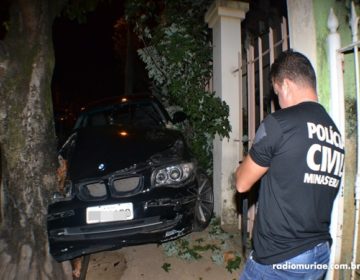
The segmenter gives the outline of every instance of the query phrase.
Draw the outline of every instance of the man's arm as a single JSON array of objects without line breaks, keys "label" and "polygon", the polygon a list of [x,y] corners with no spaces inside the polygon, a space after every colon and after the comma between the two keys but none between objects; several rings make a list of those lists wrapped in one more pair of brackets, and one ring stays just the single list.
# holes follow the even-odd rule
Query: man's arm
[{"label": "man's arm", "polygon": [[269,167],[263,167],[254,162],[251,157],[247,155],[241,165],[237,168],[236,173],[236,187],[238,192],[243,193],[249,191],[255,182],[256,182],[267,172],[268,168]]}]

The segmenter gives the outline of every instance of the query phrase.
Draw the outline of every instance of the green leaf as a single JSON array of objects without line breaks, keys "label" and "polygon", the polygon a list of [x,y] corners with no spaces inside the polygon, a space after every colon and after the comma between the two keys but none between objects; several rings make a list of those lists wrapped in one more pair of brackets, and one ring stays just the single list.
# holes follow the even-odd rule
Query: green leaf
[{"label": "green leaf", "polygon": [[241,261],[241,257],[237,256],[236,257],[236,258],[232,260],[229,260],[227,263],[226,269],[231,273],[235,270],[239,268],[240,266]]},{"label": "green leaf", "polygon": [[181,1],[165,0],[160,1],[142,0],[127,0],[126,5],[126,17],[135,27],[135,31],[145,47],[137,51],[144,64],[157,95],[165,99],[168,105],[180,107],[188,117],[186,122],[178,126],[185,136],[188,143],[198,160],[200,166],[210,175],[212,171],[212,160],[213,140],[217,134],[220,138],[228,137],[231,130],[229,119],[229,106],[212,92],[208,92],[206,89],[212,76],[212,54],[211,37],[208,28],[203,19],[206,10],[212,2],[211,0],[185,0]]},{"label": "green leaf", "polygon": [[164,263],[162,266],[162,268],[165,272],[169,272],[171,269],[171,264],[169,263]]}]

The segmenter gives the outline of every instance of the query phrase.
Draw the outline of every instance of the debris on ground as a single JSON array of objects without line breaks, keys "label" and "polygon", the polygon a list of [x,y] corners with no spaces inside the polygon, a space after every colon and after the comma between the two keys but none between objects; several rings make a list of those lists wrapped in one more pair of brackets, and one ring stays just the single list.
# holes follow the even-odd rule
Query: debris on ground
[{"label": "debris on ground", "polygon": [[[205,257],[210,257],[211,261],[219,265],[224,265],[229,272],[231,273],[240,267],[241,261],[240,246],[236,246],[236,240],[240,240],[240,232],[235,234],[225,232],[221,227],[219,219],[213,218],[207,230],[208,236],[201,238],[193,239],[191,234],[176,240],[164,243],[161,246],[163,249],[166,256],[174,256],[189,261],[195,261]],[[170,269],[170,263],[166,267],[166,269]],[[164,267],[165,263],[162,268],[166,271]]]}]

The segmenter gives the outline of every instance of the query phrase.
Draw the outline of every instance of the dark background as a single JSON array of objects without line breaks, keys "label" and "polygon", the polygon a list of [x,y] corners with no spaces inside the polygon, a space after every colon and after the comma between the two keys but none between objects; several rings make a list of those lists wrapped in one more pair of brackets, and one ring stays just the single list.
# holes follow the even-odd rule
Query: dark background
[{"label": "dark background", "polygon": [[[116,95],[120,95],[124,92],[125,80],[124,68],[126,51],[126,41],[122,49],[115,48],[116,41],[114,39],[115,26],[117,21],[123,17],[123,1],[111,1],[111,3],[102,1],[96,11],[88,13],[86,18],[86,22],[80,23],[76,20],[70,20],[64,16],[56,19],[53,25],[53,38],[56,62],[53,76],[52,87],[55,108],[60,107],[77,107],[99,98]],[[139,91],[145,90],[147,86],[147,82],[143,75],[146,71],[136,71],[142,75],[135,84],[141,84],[134,90]],[[139,59],[135,59],[134,63],[140,68],[144,68]],[[126,34],[123,34],[122,39],[127,40]],[[137,52],[134,48],[133,52]]]},{"label": "dark background", "polygon": [[92,12],[88,15],[86,23],[79,24],[76,20],[72,21],[64,17],[56,19],[53,25],[53,39],[55,55],[55,66],[52,83],[52,89],[57,105],[68,106],[75,102],[81,102],[105,95],[114,94],[122,89],[123,81],[116,71],[118,71],[114,57],[112,34],[113,34],[113,27],[118,16],[121,16],[121,7],[115,7],[112,10],[107,7],[100,7],[97,12]]},{"label": "dark background", "polygon": [[[60,142],[68,135],[82,107],[93,101],[111,96],[122,95],[126,92],[126,83],[132,83],[131,93],[140,93],[147,92],[149,88],[149,83],[145,69],[145,65],[141,62],[136,52],[136,42],[128,44],[128,40],[137,41],[136,36],[132,31],[131,27],[119,27],[118,22],[123,20],[124,14],[124,1],[105,1],[100,3],[95,11],[87,13],[85,21],[71,20],[66,16],[62,16],[56,19],[53,25],[53,39],[55,55],[55,66],[52,83],[52,89],[56,129]],[[126,69],[126,63],[130,63],[131,67]],[[126,33],[130,31],[130,36]]]},{"label": "dark background", "polygon": [[[53,39],[55,58],[55,65],[52,82],[52,89],[55,121],[57,134],[68,134],[72,127],[81,107],[92,101],[110,96],[121,95],[129,90],[128,84],[133,84],[130,88],[132,93],[147,92],[150,87],[145,66],[140,60],[136,52],[137,48],[142,46],[138,44],[135,34],[126,34],[132,31],[132,27],[119,28],[118,21],[124,18],[124,1],[119,0],[100,1],[96,10],[86,14],[86,19],[83,23],[76,19],[71,21],[66,15],[62,15],[53,22]],[[277,18],[281,15],[286,15],[286,0],[253,0],[249,1],[250,9],[246,18],[242,23],[242,34],[253,34],[257,36],[266,31],[268,26],[272,24],[272,19]],[[8,0],[0,0],[0,41],[6,36],[6,29],[4,24],[8,19]],[[132,65],[128,69],[127,65]]]}]

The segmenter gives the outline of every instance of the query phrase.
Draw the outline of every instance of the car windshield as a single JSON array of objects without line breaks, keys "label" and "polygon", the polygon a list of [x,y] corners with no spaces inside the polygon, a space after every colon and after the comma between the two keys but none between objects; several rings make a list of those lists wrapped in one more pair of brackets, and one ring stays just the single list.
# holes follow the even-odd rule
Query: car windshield
[{"label": "car windshield", "polygon": [[166,120],[164,116],[156,104],[152,102],[145,102],[138,102],[134,103],[128,102],[114,105],[86,113],[81,120],[78,126],[79,127],[99,126],[110,125],[116,124],[116,125],[149,127],[164,126]]}]

